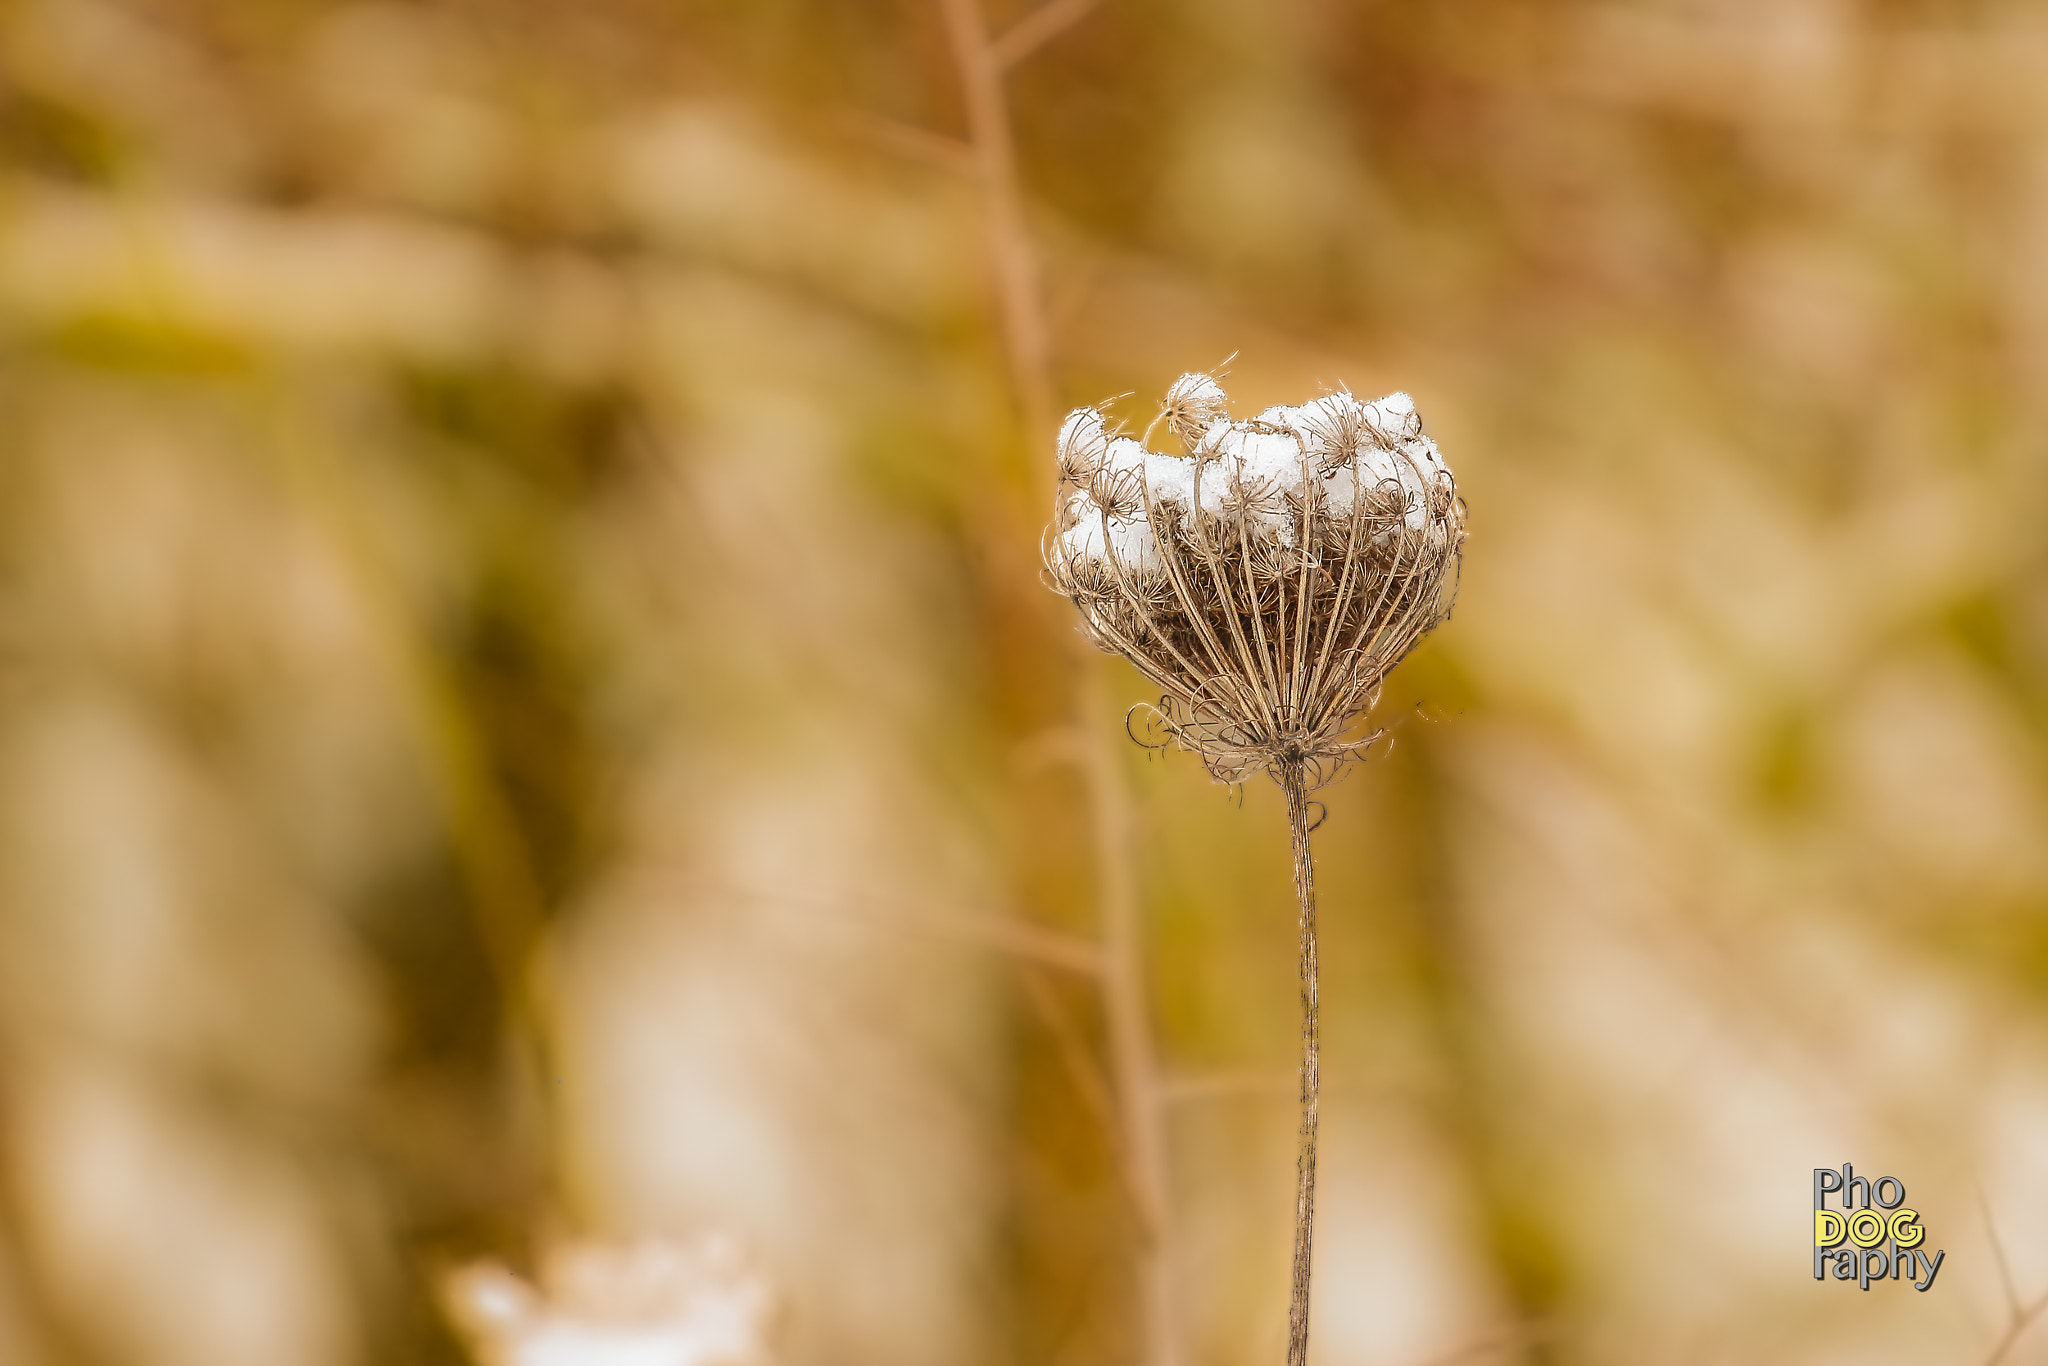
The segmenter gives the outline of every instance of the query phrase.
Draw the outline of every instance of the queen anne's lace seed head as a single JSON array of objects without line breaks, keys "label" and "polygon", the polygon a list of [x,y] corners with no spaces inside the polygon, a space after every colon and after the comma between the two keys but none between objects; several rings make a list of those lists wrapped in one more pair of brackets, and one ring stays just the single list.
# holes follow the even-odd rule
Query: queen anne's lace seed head
[{"label": "queen anne's lace seed head", "polygon": [[1223,389],[1215,378],[1207,374],[1191,373],[1183,376],[1170,386],[1162,403],[1162,416],[1172,432],[1190,449],[1194,448],[1212,423],[1227,418],[1227,401]]},{"label": "queen anne's lace seed head", "polygon": [[1375,702],[1383,677],[1452,609],[1465,533],[1465,513],[1452,476],[1405,393],[1365,403],[1344,391],[1233,423],[1220,384],[1210,375],[1188,374],[1170,386],[1160,416],[1189,454],[1162,455],[1114,432],[1099,408],[1077,409],[1061,425],[1057,447],[1060,487],[1044,556],[1051,584],[1080,607],[1086,632],[1104,649],[1125,656],[1163,691],[1158,711],[1167,731],[1225,782],[1239,782],[1263,769],[1300,771],[1310,785],[1323,781],[1376,736],[1346,741],[1343,733]]},{"label": "queen anne's lace seed head", "polygon": [[1074,410],[1062,424],[1057,440],[1057,456],[1062,487],[1088,487],[1106,459],[1109,438],[1102,413],[1092,408]]}]

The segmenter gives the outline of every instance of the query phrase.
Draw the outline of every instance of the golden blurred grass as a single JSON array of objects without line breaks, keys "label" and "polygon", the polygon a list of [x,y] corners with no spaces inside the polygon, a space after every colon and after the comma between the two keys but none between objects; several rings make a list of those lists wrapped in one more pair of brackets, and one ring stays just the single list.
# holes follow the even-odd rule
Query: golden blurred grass
[{"label": "golden blurred grass", "polygon": [[[0,1190],[0,1357],[31,1362],[453,1361],[430,1288],[451,1260],[572,1231],[728,1229],[782,1286],[791,1361],[1110,1361],[1134,1340],[1133,1230],[1108,1131],[1072,1059],[1103,1043],[1087,980],[1030,950],[1095,931],[1090,808],[1075,769],[1069,619],[1035,577],[1049,438],[1019,428],[1005,368],[943,29],[927,6],[22,1],[0,14]],[[1103,3],[1009,79],[1062,403],[1139,392],[1238,351],[1232,386],[1251,410],[1332,384],[1413,391],[1471,501],[1473,536],[1459,615],[1389,689],[1395,749],[1333,790],[1324,833],[1327,1175],[1316,1342],[1326,1361],[1980,1360],[2008,1318],[1979,1189],[2023,1294],[2047,1282],[2048,1120],[2042,361],[2048,306],[2041,140],[2048,32],[2022,4]],[[1177,1300],[1192,1361],[1269,1357],[1282,1342],[1293,1014],[1285,843],[1272,794],[1211,788],[1195,764],[1119,750],[1133,783],[1154,1012],[1170,1099]],[[1812,1285],[1802,1264],[1808,1169],[1846,1161],[1903,1178],[1951,1262],[1927,1296]]]}]

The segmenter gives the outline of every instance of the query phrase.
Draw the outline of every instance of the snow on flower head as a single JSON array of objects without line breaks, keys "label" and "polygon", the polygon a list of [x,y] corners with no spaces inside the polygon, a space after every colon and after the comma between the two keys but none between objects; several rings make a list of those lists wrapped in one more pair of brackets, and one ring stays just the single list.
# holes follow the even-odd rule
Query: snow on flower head
[{"label": "snow on flower head", "polygon": [[1210,426],[1227,415],[1227,398],[1219,382],[1208,374],[1191,373],[1183,375],[1170,386],[1162,403],[1162,415],[1170,429],[1188,448],[1193,449]]},{"label": "snow on flower head", "polygon": [[1059,430],[1056,449],[1063,480],[1077,484],[1084,484],[1091,480],[1107,453],[1108,437],[1102,413],[1092,408],[1083,408],[1070,413]]},{"label": "snow on flower head", "polygon": [[1232,422],[1223,389],[1213,376],[1189,373],[1170,386],[1159,413],[1188,454],[1159,453],[1115,432],[1099,408],[1077,409],[1061,425],[1056,450],[1061,485],[1045,556],[1051,584],[1082,608],[1085,629],[1103,648],[1126,656],[1163,691],[1160,715],[1173,738],[1200,753],[1217,777],[1233,782],[1264,767],[1307,766],[1323,779],[1366,741],[1344,743],[1339,734],[1374,701],[1381,678],[1451,610],[1464,535],[1464,511],[1451,472],[1404,392],[1365,403],[1344,390]]},{"label": "snow on flower head", "polygon": [[735,1246],[722,1238],[708,1238],[687,1246],[650,1238],[629,1244],[571,1243],[554,1249],[543,1259],[537,1287],[495,1263],[474,1264],[456,1273],[445,1286],[448,1308],[483,1366],[770,1366],[766,1340],[772,1300],[766,1281],[748,1269]]}]

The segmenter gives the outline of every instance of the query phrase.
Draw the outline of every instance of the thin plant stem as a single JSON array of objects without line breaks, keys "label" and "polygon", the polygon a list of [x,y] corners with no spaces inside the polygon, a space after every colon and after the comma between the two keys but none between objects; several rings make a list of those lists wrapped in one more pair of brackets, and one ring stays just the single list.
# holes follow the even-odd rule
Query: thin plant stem
[{"label": "thin plant stem", "polygon": [[1002,82],[1003,65],[992,43],[977,0],[939,0],[961,84],[977,184],[982,201],[984,234],[1013,378],[1027,431],[1037,440],[1051,423],[1050,330],[1040,293],[1037,263],[1024,220],[1007,99]]},{"label": "thin plant stem", "polygon": [[1294,1227],[1289,1332],[1288,1366],[1305,1366],[1307,1357],[1318,1135],[1319,1070],[1319,1020],[1316,916],[1305,766],[1296,760],[1284,768],[1282,778],[1290,826],[1295,887],[1299,908],[1300,949],[1299,970],[1302,1008],[1300,1094],[1301,1113],[1297,1154],[1297,1196]]},{"label": "thin plant stem", "polygon": [[1115,1090],[1085,1034],[1064,1007],[1045,972],[1034,965],[1025,965],[1018,970],[1026,995],[1057,1048],[1074,1087],[1106,1134],[1120,1133]]},{"label": "thin plant stem", "polygon": [[1102,0],[1050,0],[993,41],[993,55],[1001,67],[1006,68],[1017,64],[1085,17]]},{"label": "thin plant stem", "polygon": [[2006,1330],[1986,1360],[1985,1366],[2000,1366],[2010,1351],[2033,1322],[2048,1306],[2048,1294],[2022,1309],[2016,1308],[2012,1314]]},{"label": "thin plant stem", "polygon": [[[11,1283],[15,1333],[39,1359],[69,1362],[90,1361],[85,1323],[76,1312],[67,1314],[56,1283],[43,1258],[36,1256],[29,1232],[33,1219],[20,1182],[0,1182],[0,1271]],[[10,1170],[21,1171],[17,1149],[24,1126],[13,1110],[20,1097],[0,1087],[0,1158]],[[22,1076],[14,1050],[0,1042],[0,1061],[8,1064],[0,1074],[11,1079]]]},{"label": "thin plant stem", "polygon": [[2008,1305],[2008,1322],[2004,1332],[1985,1361],[1984,1366],[1999,1366],[2032,1324],[2048,1307],[2048,1291],[2027,1305],[2022,1305],[2012,1278],[2001,1240],[1987,1203],[1980,1189],[1978,1197]]},{"label": "thin plant stem", "polygon": [[[1085,778],[1095,810],[1096,852],[1104,941],[1102,985],[1107,1030],[1116,1089],[1125,1181],[1142,1233],[1139,1274],[1146,1360],[1156,1366],[1171,1366],[1179,1360],[1177,1322],[1171,1283],[1171,1207],[1168,1180],[1165,1091],[1150,1023],[1145,979],[1142,910],[1134,860],[1135,817],[1120,747],[1106,726],[1091,727]],[[1111,706],[1106,669],[1099,664],[1088,671],[1085,706],[1098,717]]]},{"label": "thin plant stem", "polygon": [[[1179,1366],[1177,1320],[1171,1288],[1171,1209],[1164,1092],[1150,1021],[1144,969],[1142,910],[1133,845],[1135,822],[1129,785],[1113,730],[1101,722],[1113,712],[1107,661],[1076,637],[1079,711],[1085,740],[1079,769],[1094,813],[1096,888],[1104,955],[1101,981],[1119,1133],[1115,1135],[1125,1187],[1140,1229],[1141,1360],[1149,1366]],[[937,0],[962,88],[986,245],[1014,388],[1029,441],[1043,440],[1052,425],[1051,331],[1041,293],[1039,270],[1025,217],[1003,71],[1028,50],[1020,40],[1006,53],[990,37],[978,0]],[[1075,4],[1023,21],[1015,32],[1032,33],[1032,45],[1083,16],[1087,7]]]}]

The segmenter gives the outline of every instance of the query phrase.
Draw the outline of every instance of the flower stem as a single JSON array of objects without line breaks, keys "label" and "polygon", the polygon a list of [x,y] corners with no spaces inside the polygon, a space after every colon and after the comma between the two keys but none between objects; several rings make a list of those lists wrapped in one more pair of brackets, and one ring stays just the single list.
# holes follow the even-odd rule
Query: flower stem
[{"label": "flower stem", "polygon": [[1299,968],[1302,1008],[1301,1116],[1297,1151],[1297,1198],[1294,1229],[1289,1334],[1288,1366],[1305,1366],[1307,1357],[1316,1166],[1317,1162],[1319,1080],[1318,985],[1315,899],[1307,813],[1308,799],[1303,765],[1298,762],[1287,765],[1281,773],[1291,830],[1295,886],[1299,906],[1300,948]]}]

